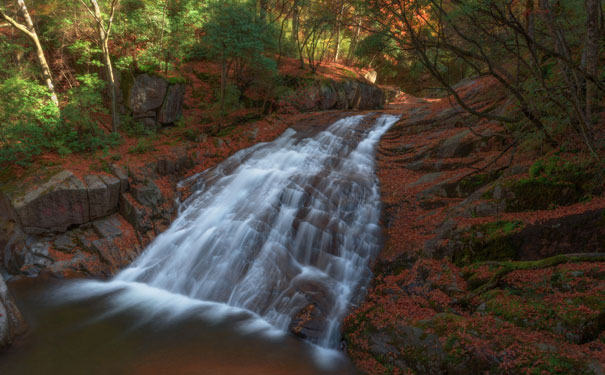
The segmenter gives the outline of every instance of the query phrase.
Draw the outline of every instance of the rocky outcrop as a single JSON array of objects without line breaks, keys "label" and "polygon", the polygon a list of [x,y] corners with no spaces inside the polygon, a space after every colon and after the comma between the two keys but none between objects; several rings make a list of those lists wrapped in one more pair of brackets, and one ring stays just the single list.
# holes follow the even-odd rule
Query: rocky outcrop
[{"label": "rocky outcrop", "polygon": [[83,181],[66,169],[53,175],[45,182],[22,191],[5,191],[0,193],[7,207],[0,216],[5,219],[17,222],[24,232],[28,234],[39,234],[53,232],[63,232],[72,226],[84,224],[105,216],[117,210],[119,195],[122,188],[120,179],[113,176],[104,176],[90,175],[85,177]]},{"label": "rocky outcrop", "polygon": [[345,80],[341,81],[327,80],[309,80],[298,82],[298,86],[295,93],[289,96],[284,98],[278,103],[278,107],[285,108],[290,105],[294,106],[298,110],[304,112],[308,112],[324,110],[347,110],[351,109],[364,110],[373,110],[383,108],[386,102],[385,92],[379,87],[370,83],[354,80]]},{"label": "rocky outcrop", "polygon": [[23,332],[26,326],[22,316],[9,293],[8,289],[2,277],[0,277],[0,350],[12,343],[15,337]]},{"label": "rocky outcrop", "polygon": [[121,104],[123,111],[129,114],[137,121],[142,122],[149,130],[154,130],[161,126],[174,123],[182,117],[182,111],[185,93],[185,84],[179,82],[173,83],[162,77],[148,74],[130,75],[122,74],[121,84]]},{"label": "rocky outcrop", "polygon": [[81,178],[67,170],[56,171],[48,175],[32,175],[28,183],[20,185],[13,182],[0,185],[0,267],[9,273],[34,276],[42,272],[48,272],[61,277],[75,272],[95,277],[108,277],[130,263],[147,244],[169,224],[175,209],[172,197],[166,197],[155,182],[166,178],[175,182],[181,174],[194,164],[185,150],[176,147],[172,152],[141,168],[129,171],[130,176],[116,164],[110,167],[111,173],[88,175]]}]

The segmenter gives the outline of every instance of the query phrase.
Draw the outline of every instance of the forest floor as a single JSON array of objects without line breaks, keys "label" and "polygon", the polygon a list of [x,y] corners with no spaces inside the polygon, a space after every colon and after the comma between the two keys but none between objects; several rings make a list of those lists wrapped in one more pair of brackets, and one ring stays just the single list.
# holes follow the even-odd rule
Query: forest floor
[{"label": "forest floor", "polygon": [[[511,138],[498,123],[473,118],[452,108],[452,99],[421,99],[403,95],[386,110],[403,117],[382,139],[377,153],[377,169],[384,206],[383,221],[386,243],[375,266],[375,278],[364,303],[345,320],[345,334],[348,353],[363,374],[602,374],[605,363],[605,201],[600,181],[594,182],[595,170],[587,157],[577,152],[550,151],[542,159],[531,148],[515,147]],[[510,103],[496,84],[487,78],[459,84],[458,91],[476,109],[506,111]]]}]

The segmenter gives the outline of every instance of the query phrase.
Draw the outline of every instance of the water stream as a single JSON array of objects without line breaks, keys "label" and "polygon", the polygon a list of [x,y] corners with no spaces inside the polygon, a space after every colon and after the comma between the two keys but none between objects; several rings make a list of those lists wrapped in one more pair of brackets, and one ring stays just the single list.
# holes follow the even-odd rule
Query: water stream
[{"label": "water stream", "polygon": [[[337,350],[340,339],[340,325],[349,308],[363,297],[371,275],[369,264],[381,247],[379,186],[374,170],[374,149],[379,139],[398,118],[386,115],[380,117],[356,116],[344,118],[321,130],[298,131],[290,129],[274,142],[261,144],[239,152],[218,166],[181,182],[193,193],[180,206],[179,215],[170,228],[160,235],[133,264],[108,282],[82,281],[65,284],[21,297],[21,303],[37,325],[32,342],[0,361],[0,373],[30,374],[47,373],[30,363],[28,368],[24,363],[40,356],[40,366],[48,365],[49,358],[70,351],[93,361],[74,361],[88,367],[85,373],[139,373],[150,373],[168,365],[170,373],[247,374],[259,373],[344,374],[351,372],[346,360]],[[314,309],[314,319],[302,330],[308,341],[300,341],[286,334],[294,319],[310,306]],[[70,366],[55,368],[63,373],[81,373],[82,367],[74,366],[73,358]],[[291,369],[281,373],[281,364]]]}]

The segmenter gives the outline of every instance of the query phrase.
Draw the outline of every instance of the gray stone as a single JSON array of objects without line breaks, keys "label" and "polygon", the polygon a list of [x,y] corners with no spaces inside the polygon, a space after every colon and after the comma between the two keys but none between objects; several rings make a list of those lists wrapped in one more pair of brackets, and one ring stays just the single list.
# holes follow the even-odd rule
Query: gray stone
[{"label": "gray stone", "polygon": [[107,214],[112,213],[117,211],[119,202],[119,196],[121,192],[121,182],[118,178],[111,176],[104,175],[99,177],[107,187],[107,196],[108,200],[107,205],[108,211],[107,209]]},{"label": "gray stone", "polygon": [[106,216],[110,210],[109,204],[110,202],[109,192],[106,185],[103,182],[99,176],[93,175],[89,175],[84,178],[86,183],[88,186],[88,194],[89,206],[90,220],[94,220]]},{"label": "gray stone", "polygon": [[71,234],[63,234],[58,236],[57,236],[54,242],[54,248],[60,251],[67,253],[71,253],[76,246],[77,246],[75,242],[74,244],[73,238]]},{"label": "gray stone", "polygon": [[185,84],[175,84],[168,87],[167,93],[159,113],[158,116],[158,121],[162,124],[171,124],[179,120],[182,116],[182,111],[184,102],[185,92]]},{"label": "gray stone", "polygon": [[40,233],[48,231],[64,232],[71,226],[85,223],[90,221],[88,191],[86,187],[72,172],[65,170],[53,176],[46,182],[25,192],[25,194],[12,199],[12,205],[18,217],[23,230],[27,233]]},{"label": "gray stone", "polygon": [[93,229],[100,237],[104,238],[111,239],[122,236],[121,224],[119,218],[115,215],[105,219],[95,221],[93,224]]},{"label": "gray stone", "polygon": [[432,172],[434,173],[429,173],[422,176],[416,181],[407,186],[412,187],[429,183],[431,183],[437,180],[445,174],[442,172]]},{"label": "gray stone", "polygon": [[25,322],[14,301],[10,295],[7,287],[2,277],[0,277],[0,350],[11,344],[17,335],[24,333],[26,327]]},{"label": "gray stone", "polygon": [[120,193],[125,193],[129,188],[129,183],[128,174],[121,168],[116,165],[112,165],[111,168],[112,173],[119,179],[120,183]]},{"label": "gray stone", "polygon": [[436,153],[440,158],[445,158],[464,157],[469,155],[473,150],[475,140],[466,141],[464,140],[472,134],[470,130],[464,130],[447,139],[439,148]]},{"label": "gray stone", "polygon": [[138,114],[144,114],[150,111],[155,110],[161,107],[167,92],[168,82],[162,78],[143,74],[136,77],[131,90],[128,104],[136,118]]}]

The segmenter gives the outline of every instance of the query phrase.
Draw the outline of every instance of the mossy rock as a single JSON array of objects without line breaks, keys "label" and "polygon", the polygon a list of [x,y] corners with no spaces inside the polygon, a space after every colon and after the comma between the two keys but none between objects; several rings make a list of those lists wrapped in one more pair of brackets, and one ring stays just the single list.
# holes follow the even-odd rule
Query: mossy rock
[{"label": "mossy rock", "polygon": [[523,228],[524,224],[518,221],[498,221],[496,222],[471,226],[462,236],[461,245],[454,252],[452,256],[452,260],[456,265],[461,266],[467,265],[475,262],[495,260],[494,261],[517,259],[520,245],[513,235],[518,232]]},{"label": "mossy rock", "polygon": [[514,195],[513,199],[507,200],[506,204],[508,212],[517,212],[531,210],[543,210],[551,208],[555,206],[567,206],[578,202],[584,197],[585,193],[580,187],[573,183],[569,182],[555,181],[545,178],[532,178],[519,180],[508,187]]}]

